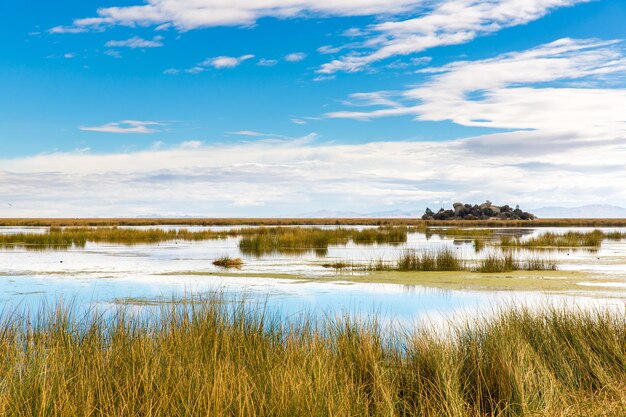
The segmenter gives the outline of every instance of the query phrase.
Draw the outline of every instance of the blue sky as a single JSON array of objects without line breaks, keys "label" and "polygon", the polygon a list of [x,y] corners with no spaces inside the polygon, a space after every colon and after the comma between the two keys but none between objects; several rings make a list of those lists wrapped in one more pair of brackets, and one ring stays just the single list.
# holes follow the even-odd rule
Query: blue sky
[{"label": "blue sky", "polygon": [[626,61],[624,54],[626,3],[620,0],[431,0],[277,0],[220,2],[216,0],[111,0],[107,1],[3,2],[0,11],[5,18],[0,30],[0,185],[0,216],[119,215],[289,215],[323,210],[370,212],[448,204],[455,200],[492,200],[537,206],[605,202],[626,205],[624,162],[626,158]]}]

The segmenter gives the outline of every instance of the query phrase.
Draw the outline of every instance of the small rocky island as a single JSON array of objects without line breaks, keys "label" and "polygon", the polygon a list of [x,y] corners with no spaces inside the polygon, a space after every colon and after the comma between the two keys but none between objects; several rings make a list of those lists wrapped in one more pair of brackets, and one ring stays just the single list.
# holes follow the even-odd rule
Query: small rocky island
[{"label": "small rocky island", "polygon": [[428,207],[422,217],[423,220],[533,220],[537,217],[530,213],[523,211],[517,206],[513,210],[509,205],[497,206],[487,200],[484,204],[476,205],[466,204],[459,202],[453,204],[453,209],[444,210],[442,207],[438,212],[434,212]]}]

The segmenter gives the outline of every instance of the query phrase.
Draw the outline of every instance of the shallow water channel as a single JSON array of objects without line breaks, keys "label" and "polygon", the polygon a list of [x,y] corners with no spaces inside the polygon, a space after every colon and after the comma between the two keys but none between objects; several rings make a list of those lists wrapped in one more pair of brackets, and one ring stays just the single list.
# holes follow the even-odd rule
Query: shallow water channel
[{"label": "shallow water channel", "polygon": [[[455,239],[432,231],[428,234],[419,232],[410,233],[406,243],[395,245],[388,244],[331,246],[323,257],[313,252],[297,255],[278,254],[258,257],[242,255],[238,246],[239,238],[193,242],[182,241],[133,246],[88,243],[85,248],[73,248],[69,250],[26,250],[22,248],[0,248],[0,302],[5,312],[22,308],[36,309],[44,303],[51,305],[61,300],[80,308],[116,306],[120,304],[142,306],[169,302],[174,299],[205,294],[217,291],[234,296],[262,302],[288,316],[306,312],[316,315],[365,315],[376,313],[379,317],[406,322],[447,319],[460,313],[489,312],[506,305],[606,307],[626,311],[626,241],[605,241],[598,250],[571,249],[543,251],[539,254],[526,250],[517,250],[516,257],[543,256],[557,262],[559,271],[577,271],[582,273],[577,288],[560,291],[536,289],[518,290],[503,288],[436,288],[424,285],[391,284],[355,282],[321,265],[325,263],[340,261],[363,263],[381,259],[394,261],[406,250],[426,251],[449,247],[468,260],[476,259],[495,249],[489,247],[476,251],[473,239]],[[494,229],[496,234],[537,235],[545,232],[590,231],[590,228],[526,228],[522,229]],[[224,255],[243,258],[244,266],[238,270],[226,270],[213,266],[212,261]],[[47,228],[0,228],[0,233],[45,232]],[[604,231],[626,230],[613,228]],[[202,227],[189,227],[191,231]]]}]

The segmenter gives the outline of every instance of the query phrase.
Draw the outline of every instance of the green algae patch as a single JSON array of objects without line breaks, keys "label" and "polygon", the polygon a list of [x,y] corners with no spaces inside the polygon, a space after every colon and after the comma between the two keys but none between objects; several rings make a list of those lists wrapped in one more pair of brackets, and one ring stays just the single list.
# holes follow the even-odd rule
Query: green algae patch
[{"label": "green algae patch", "polygon": [[366,273],[348,272],[329,275],[279,274],[274,273],[216,272],[197,272],[189,271],[166,273],[162,275],[212,276],[246,278],[263,278],[286,279],[303,282],[328,282],[415,285],[436,288],[454,290],[489,290],[542,291],[557,292],[574,291],[586,293],[593,293],[599,290],[606,291],[623,291],[623,288],[616,286],[581,286],[580,282],[609,283],[624,283],[623,278],[605,274],[589,273],[578,271],[560,271],[518,271],[498,273],[485,273],[462,271],[411,271],[407,272],[393,271],[378,271]]},{"label": "green algae patch", "polygon": [[418,285],[446,289],[500,290],[558,291],[577,290],[582,288],[577,284],[582,281],[600,281],[604,282],[617,281],[604,276],[599,280],[596,275],[574,271],[518,271],[498,273],[483,273],[456,271],[450,272],[446,271],[420,272],[401,272],[392,271],[388,272],[375,272],[362,276],[342,276],[342,279],[354,282],[373,283],[385,283],[405,285]]}]

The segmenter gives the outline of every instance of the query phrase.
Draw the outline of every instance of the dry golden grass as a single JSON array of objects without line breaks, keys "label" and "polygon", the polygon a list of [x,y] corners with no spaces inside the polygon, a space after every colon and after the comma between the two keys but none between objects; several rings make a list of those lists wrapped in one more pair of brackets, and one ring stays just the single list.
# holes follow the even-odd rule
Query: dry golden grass
[{"label": "dry golden grass", "polygon": [[355,228],[340,228],[326,229],[307,227],[293,227],[245,229],[248,233],[239,241],[239,247],[243,254],[259,256],[275,253],[299,254],[314,251],[322,256],[326,254],[329,245],[344,245],[351,241],[361,245],[371,245],[377,243],[400,244],[407,241],[407,227],[382,227],[359,230]]},{"label": "dry golden grass", "polygon": [[514,310],[454,327],[447,337],[423,331],[381,331],[377,323],[349,320],[312,319],[309,315],[288,322],[254,305],[228,304],[218,297],[201,302],[163,307],[154,317],[140,318],[122,310],[113,319],[77,317],[66,310],[8,317],[0,326],[0,416],[108,416],[430,416],[435,417],[626,416],[626,318],[622,315],[597,312],[590,313],[549,310],[538,313]]},{"label": "dry golden grass", "polygon": [[382,227],[359,230],[355,228],[343,228],[323,229],[316,227],[262,227],[236,228],[218,231],[208,230],[191,231],[187,229],[167,230],[156,228],[139,229],[135,228],[102,226],[96,227],[71,226],[67,227],[54,226],[43,233],[33,232],[26,232],[11,234],[0,234],[0,246],[11,247],[24,247],[32,249],[67,249],[73,247],[83,247],[89,242],[131,245],[142,244],[155,244],[168,241],[199,241],[243,236],[240,242],[242,253],[259,255],[276,252],[305,252],[311,250],[326,251],[330,244],[345,244],[351,241],[357,244],[387,243],[398,244],[407,241],[407,227]]},{"label": "dry golden grass", "polygon": [[438,271],[443,272],[448,271],[458,271],[488,273],[496,273],[518,271],[550,271],[558,269],[556,263],[550,260],[539,258],[520,260],[515,258],[511,253],[497,254],[489,254],[475,262],[468,262],[452,249],[446,248],[441,250],[420,252],[413,250],[404,251],[397,260],[390,262],[379,260],[372,262],[368,265],[360,267],[356,264],[352,263],[352,269],[356,270],[360,269],[372,271],[397,271],[401,272],[418,271],[427,272]]},{"label": "dry golden grass", "polygon": [[223,256],[213,261],[212,264],[219,267],[226,268],[237,268],[237,269],[241,268],[244,264],[243,260],[239,258],[232,258],[228,256]]}]

